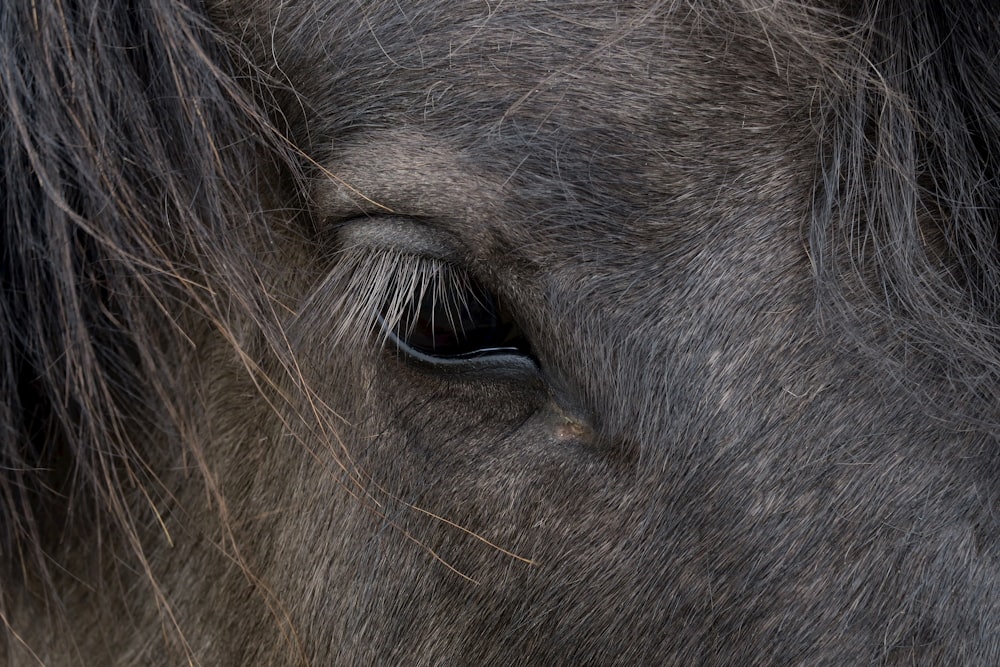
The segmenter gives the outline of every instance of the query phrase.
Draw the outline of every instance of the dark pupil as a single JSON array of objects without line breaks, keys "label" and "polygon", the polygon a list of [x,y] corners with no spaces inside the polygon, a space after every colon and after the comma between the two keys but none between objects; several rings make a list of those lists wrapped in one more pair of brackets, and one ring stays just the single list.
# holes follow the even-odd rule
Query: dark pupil
[{"label": "dark pupil", "polygon": [[430,286],[413,294],[402,310],[393,331],[398,343],[424,355],[440,358],[468,358],[496,354],[529,354],[527,343],[516,324],[500,310],[495,298],[483,289],[466,280],[460,283],[447,280],[437,290]]}]

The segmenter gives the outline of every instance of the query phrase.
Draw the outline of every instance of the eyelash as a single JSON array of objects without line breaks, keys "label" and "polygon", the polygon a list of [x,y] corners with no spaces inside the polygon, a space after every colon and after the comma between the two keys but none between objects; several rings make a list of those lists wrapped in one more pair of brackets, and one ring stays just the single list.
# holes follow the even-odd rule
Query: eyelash
[{"label": "eyelash", "polygon": [[343,251],[338,259],[338,266],[318,294],[340,293],[340,298],[334,308],[336,327],[333,333],[337,343],[375,328],[380,350],[392,344],[407,357],[423,363],[456,365],[487,357],[515,356],[534,360],[528,340],[516,323],[500,306],[500,300],[477,283],[465,270],[451,262],[392,250],[353,247]]}]

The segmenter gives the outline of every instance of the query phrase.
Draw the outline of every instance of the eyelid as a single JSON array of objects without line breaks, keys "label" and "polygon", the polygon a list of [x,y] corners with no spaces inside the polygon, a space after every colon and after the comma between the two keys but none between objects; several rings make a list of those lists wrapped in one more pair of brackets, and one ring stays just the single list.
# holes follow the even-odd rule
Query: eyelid
[{"label": "eyelid", "polygon": [[343,247],[364,247],[392,251],[450,262],[458,261],[458,253],[437,234],[433,233],[426,225],[421,225],[416,219],[385,215],[372,216],[361,216],[340,223],[336,231],[336,238]]},{"label": "eyelid", "polygon": [[[499,373],[507,375],[537,370],[537,363],[519,327],[497,307],[496,297],[476,283],[459,264],[430,256],[447,257],[430,234],[419,232],[415,235],[409,233],[415,226],[381,218],[376,225],[361,224],[368,229],[359,231],[349,224],[338,230],[338,236],[347,246],[343,257],[360,270],[352,278],[352,285],[370,295],[361,300],[380,331],[381,347],[388,343],[417,365],[451,373]],[[473,307],[466,298],[474,298],[479,307]],[[438,298],[449,293],[457,298]]]},{"label": "eyelid", "polygon": [[534,358],[513,352],[498,354],[479,354],[471,353],[467,356],[453,357],[438,357],[425,354],[413,348],[395,334],[380,315],[377,319],[380,326],[397,349],[407,355],[409,361],[439,372],[443,372],[453,375],[480,375],[487,373],[491,375],[516,377],[526,372],[538,373],[538,365]]}]

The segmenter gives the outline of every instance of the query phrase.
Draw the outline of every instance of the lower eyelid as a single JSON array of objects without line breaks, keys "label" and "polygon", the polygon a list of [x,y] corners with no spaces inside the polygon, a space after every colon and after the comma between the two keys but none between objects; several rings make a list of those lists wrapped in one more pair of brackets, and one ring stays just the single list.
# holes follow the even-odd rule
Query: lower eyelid
[{"label": "lower eyelid", "polygon": [[537,374],[539,370],[537,363],[530,357],[515,353],[505,354],[493,354],[463,358],[432,357],[419,352],[403,344],[398,347],[407,355],[410,360],[428,368],[449,373],[481,376],[485,374],[513,377],[520,376],[527,372]]}]

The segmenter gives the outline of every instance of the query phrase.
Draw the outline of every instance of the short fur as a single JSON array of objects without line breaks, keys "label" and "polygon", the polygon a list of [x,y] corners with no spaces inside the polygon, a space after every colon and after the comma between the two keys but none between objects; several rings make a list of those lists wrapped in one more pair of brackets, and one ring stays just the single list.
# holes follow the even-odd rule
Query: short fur
[{"label": "short fur", "polygon": [[[383,2],[188,0],[24,0],[0,4],[0,211],[0,648],[8,665],[297,664],[1000,664],[1000,497],[1000,15],[988,0],[816,2]],[[533,361],[496,357],[438,366],[394,348],[387,330],[418,286],[445,285],[442,269],[493,292],[530,340]]]}]

